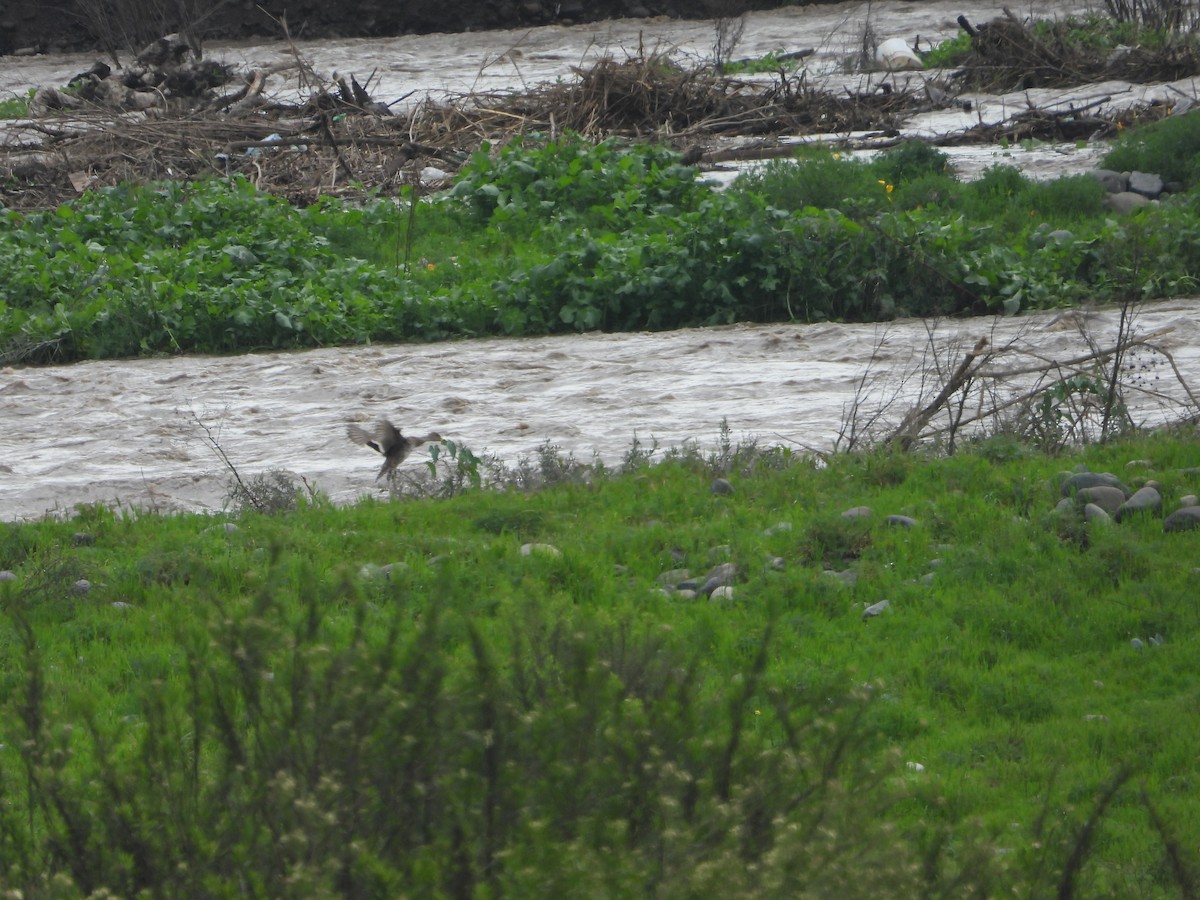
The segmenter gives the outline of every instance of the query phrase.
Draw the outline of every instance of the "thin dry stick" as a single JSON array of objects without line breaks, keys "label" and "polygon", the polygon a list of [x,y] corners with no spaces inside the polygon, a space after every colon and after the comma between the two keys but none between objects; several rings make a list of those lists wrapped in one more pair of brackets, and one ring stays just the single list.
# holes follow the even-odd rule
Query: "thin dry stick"
[{"label": "thin dry stick", "polygon": [[840,450],[849,451],[857,448],[860,434],[867,434],[896,401],[904,385],[897,386],[890,399],[880,403],[877,409],[864,421],[860,423],[860,414],[876,383],[880,380],[879,376],[872,376],[872,369],[887,338],[889,328],[885,325],[882,331],[877,331],[873,349],[866,366],[856,383],[852,400],[843,407],[843,414],[838,433],[833,444],[835,452]]},{"label": "thin dry stick", "polygon": [[[1074,358],[1062,361],[1056,361],[1041,355],[1035,350],[1022,348],[1020,352],[1024,355],[1040,360],[1042,364],[1018,369],[982,369],[976,374],[981,378],[1009,378],[1022,375],[1042,373],[1050,366],[1073,367],[1081,366],[1086,363],[1100,361],[1119,351],[1117,345],[1101,350],[1095,350]],[[1128,346],[1143,345],[1156,349],[1149,341],[1173,332],[1175,326],[1165,326],[1152,332],[1129,339]]]},{"label": "thin dry stick", "polygon": [[262,503],[253,491],[248,489],[242,479],[239,472],[227,455],[219,441],[219,435],[214,435],[211,429],[190,406],[188,411],[194,423],[203,430],[206,442],[217,455],[232,474],[240,489],[243,496],[247,497],[260,512],[264,511]]}]

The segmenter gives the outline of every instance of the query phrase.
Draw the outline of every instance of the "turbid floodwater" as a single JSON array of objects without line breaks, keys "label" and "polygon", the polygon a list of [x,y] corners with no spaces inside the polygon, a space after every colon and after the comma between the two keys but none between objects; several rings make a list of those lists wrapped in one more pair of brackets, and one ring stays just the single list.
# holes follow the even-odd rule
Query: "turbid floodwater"
[{"label": "turbid floodwater", "polygon": [[[917,373],[932,370],[927,350],[950,366],[981,336],[1010,349],[995,365],[1019,368],[1041,359],[1069,360],[1089,349],[1076,322],[1047,313],[1027,317],[963,319],[936,324],[907,320],[878,325],[747,325],[666,332],[475,340],[429,345],[386,345],[250,355],[94,362],[0,371],[0,513],[4,519],[34,517],[95,501],[167,509],[219,510],[227,490],[228,475],[197,422],[205,423],[244,477],[277,467],[304,478],[340,503],[382,489],[373,484],[380,458],[346,438],[346,423],[368,424],[385,415],[410,432],[436,431],[478,453],[492,453],[510,464],[548,440],[586,461],[594,454],[617,464],[635,437],[644,444],[715,446],[724,421],[735,437],[826,451],[836,438],[865,374],[869,388],[863,417],[897,394],[885,420],[893,421],[937,385]],[[1135,324],[1141,333],[1170,329],[1157,339],[1188,379],[1200,385],[1200,304],[1189,300],[1146,305]],[[1180,417],[1190,408],[1187,394],[1164,358],[1141,352],[1131,383],[1152,392],[1130,394],[1136,422],[1147,423]],[[1083,328],[1101,347],[1113,343],[1118,315],[1110,309],[1091,315]],[[423,447],[404,466],[417,466],[429,457]]]},{"label": "turbid floodwater", "polygon": [[[228,473],[204,437],[203,422],[244,477],[278,467],[305,479],[340,503],[381,489],[373,483],[379,459],[346,439],[346,425],[386,416],[413,433],[430,431],[511,463],[548,441],[584,459],[618,462],[636,436],[643,444],[714,446],[724,421],[735,437],[825,451],[833,445],[865,376],[870,389],[864,409],[895,399],[884,419],[894,421],[934,383],[915,373],[933,371],[931,353],[951,364],[981,336],[1011,349],[996,365],[1023,366],[1039,358],[1064,360],[1087,352],[1084,331],[1103,347],[1116,338],[1116,311],[1100,311],[1079,324],[1053,315],[871,325],[748,325],[647,334],[591,334],[535,339],[490,339],[430,345],[381,345],[285,353],[111,361],[0,371],[0,521],[67,513],[78,503],[101,502],[170,510],[220,510],[227,491]],[[624,20],[567,28],[301,43],[300,50],[318,70],[376,74],[374,93],[385,100],[506,89],[563,76],[596,55],[660,42],[701,58],[712,50],[711,23]],[[868,12],[878,38],[899,37],[927,44],[954,35],[958,5],[939,3],[854,3],[789,9],[751,15],[736,56],[816,46],[813,68],[836,80],[837,61],[855,50]],[[1143,333],[1156,332],[1186,380],[1200,384],[1200,303],[1185,300],[1145,305],[1135,326]],[[1196,410],[1165,358],[1142,351],[1129,378],[1138,391],[1130,395],[1136,422],[1166,421]],[[1095,165],[1097,149],[1072,145],[1024,151],[977,147],[955,157],[967,174],[998,161],[1012,162],[1039,174],[1059,174]],[[80,55],[6,60],[0,71],[0,97],[39,84],[59,84],[94,58]],[[1109,93],[1120,103],[1170,89],[1166,86],[1102,85],[1074,91],[1039,92],[1038,104]],[[210,46],[210,54],[253,66],[285,55],[286,46]],[[970,120],[999,121],[1029,101],[1021,97],[978,97]],[[956,126],[939,113],[910,123],[913,132]],[[969,11],[980,22],[1001,10],[987,3]],[[1038,15],[1076,11],[1073,4],[1038,6]],[[418,466],[429,457],[423,447],[404,466]]]}]

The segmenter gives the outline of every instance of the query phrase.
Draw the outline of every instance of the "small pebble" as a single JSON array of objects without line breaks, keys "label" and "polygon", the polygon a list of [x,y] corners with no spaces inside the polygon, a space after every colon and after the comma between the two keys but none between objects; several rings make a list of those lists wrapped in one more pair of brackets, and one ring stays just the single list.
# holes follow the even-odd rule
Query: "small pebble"
[{"label": "small pebble", "polygon": [[870,507],[866,506],[858,506],[846,510],[840,514],[844,518],[853,519],[870,517],[874,511]]},{"label": "small pebble", "polygon": [[13,582],[17,580],[15,573],[10,570],[2,570],[0,573],[0,582]]},{"label": "small pebble", "polygon": [[911,517],[903,515],[888,515],[885,520],[887,524],[893,526],[910,528],[917,525],[917,521]]},{"label": "small pebble", "polygon": [[734,597],[734,588],[730,586],[718,586],[709,595],[710,602],[732,601]]},{"label": "small pebble", "polygon": [[75,592],[80,595],[84,595],[90,590],[91,586],[90,582],[86,579],[79,579],[74,583],[73,588]]}]

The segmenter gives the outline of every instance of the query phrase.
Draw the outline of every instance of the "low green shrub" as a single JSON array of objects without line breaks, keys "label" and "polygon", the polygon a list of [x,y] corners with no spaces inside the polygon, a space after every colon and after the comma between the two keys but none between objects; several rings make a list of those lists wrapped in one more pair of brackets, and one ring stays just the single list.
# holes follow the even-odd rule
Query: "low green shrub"
[{"label": "low green shrub", "polygon": [[840,153],[821,148],[813,148],[802,152],[797,160],[774,160],[740,177],[731,189],[734,193],[758,196],[775,208],[798,212],[810,206],[820,209],[836,209],[851,215],[879,211],[887,204],[886,184],[880,184],[880,177],[866,164],[843,157]]},{"label": "low green shrub", "polygon": [[1165,181],[1177,181],[1190,188],[1200,182],[1200,114],[1186,113],[1124,131],[1118,138],[1113,148],[1103,159],[1103,166],[1118,171],[1140,171],[1160,175]]},{"label": "low green shrub", "polygon": [[1034,210],[1042,221],[1059,224],[1094,221],[1106,213],[1104,201],[1107,193],[1097,179],[1087,174],[1060,177],[1049,181],[1031,181],[1023,195],[1026,204]]},{"label": "low green shrub", "polygon": [[908,140],[895,147],[884,151],[875,158],[870,165],[878,177],[899,187],[926,176],[946,176],[950,174],[949,157],[943,152],[920,140]]}]

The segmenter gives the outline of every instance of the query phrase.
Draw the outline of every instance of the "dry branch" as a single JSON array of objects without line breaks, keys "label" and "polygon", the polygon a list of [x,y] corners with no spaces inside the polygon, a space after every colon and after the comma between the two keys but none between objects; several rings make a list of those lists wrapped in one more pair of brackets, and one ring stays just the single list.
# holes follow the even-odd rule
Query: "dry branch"
[{"label": "dry branch", "polygon": [[[1108,434],[1108,424],[1119,409],[1121,416],[1127,418],[1126,403],[1130,396],[1141,396],[1163,407],[1175,409],[1181,419],[1193,419],[1200,411],[1200,399],[1185,379],[1172,355],[1156,341],[1175,329],[1169,326],[1139,336],[1123,330],[1114,343],[1101,347],[1085,335],[1092,347],[1089,351],[1058,361],[1016,342],[985,352],[989,345],[988,338],[980,338],[972,350],[966,353],[952,372],[942,373],[943,383],[932,400],[910,410],[885,440],[906,451],[922,441],[948,437],[952,441],[959,430],[988,421],[998,422],[1015,411],[1043,410],[1046,397],[1069,410],[1057,420],[1073,440],[1086,442],[1093,427],[1102,441]],[[1186,399],[1119,377],[1116,361],[1135,350],[1144,350],[1164,358]],[[1001,367],[989,365],[996,357],[1009,354],[1033,358],[1036,364]],[[1062,388],[1078,378],[1088,379],[1100,389],[1093,395],[1082,389],[1063,392]],[[979,384],[980,397],[978,406],[967,412],[967,395]],[[949,414],[950,422],[932,427],[933,419],[944,411]],[[855,435],[865,431],[860,427],[854,428]],[[923,366],[922,373],[929,374],[929,366]]]},{"label": "dry branch", "polygon": [[990,344],[988,338],[980,337],[972,350],[965,354],[959,365],[945,383],[941,390],[930,403],[923,407],[910,412],[887,441],[905,450],[909,450],[927,424],[947,403],[958,392],[973,379],[975,373],[991,356],[985,356],[977,365],[976,361]]}]

